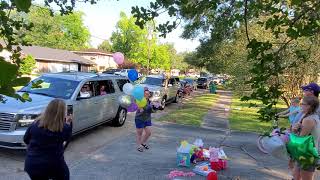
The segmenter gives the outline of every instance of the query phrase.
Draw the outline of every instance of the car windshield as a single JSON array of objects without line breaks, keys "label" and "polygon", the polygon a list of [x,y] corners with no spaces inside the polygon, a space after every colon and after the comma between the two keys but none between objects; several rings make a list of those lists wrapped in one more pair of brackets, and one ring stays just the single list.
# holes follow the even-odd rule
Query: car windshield
[{"label": "car windshield", "polygon": [[154,85],[159,86],[163,86],[164,82],[164,79],[151,77],[147,77],[140,83],[143,84]]},{"label": "car windshield", "polygon": [[198,78],[198,81],[206,81],[208,79],[204,78]]},{"label": "car windshield", "polygon": [[193,83],[193,80],[191,79],[184,79],[184,81],[186,81],[188,83]]},{"label": "car windshield", "polygon": [[[26,86],[22,88],[19,92],[26,92],[32,94],[39,94],[52,97],[65,99],[69,99],[72,95],[77,87],[79,83],[78,81],[75,81],[57,78],[43,76],[34,80]],[[36,83],[40,83],[39,85],[35,86]]]}]

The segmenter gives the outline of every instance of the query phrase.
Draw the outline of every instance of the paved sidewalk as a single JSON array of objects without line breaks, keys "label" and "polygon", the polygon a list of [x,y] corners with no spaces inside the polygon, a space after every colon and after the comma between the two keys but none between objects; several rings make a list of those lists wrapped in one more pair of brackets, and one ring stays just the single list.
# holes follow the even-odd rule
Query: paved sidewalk
[{"label": "paved sidewalk", "polygon": [[[287,179],[289,171],[287,169],[287,162],[280,161],[268,155],[262,153],[257,149],[256,142],[258,135],[254,133],[235,132],[231,132],[229,124],[228,116],[232,110],[231,108],[232,92],[220,90],[216,92],[220,94],[218,102],[214,104],[212,108],[204,118],[202,126],[204,128],[215,130],[220,130],[225,132],[224,140],[219,143],[219,146],[223,147],[227,153],[230,159],[229,164],[229,169],[224,171],[219,172],[219,177],[224,177],[228,179],[237,177],[241,179],[256,179],[256,177],[262,178],[271,179]],[[273,174],[275,177],[268,176]],[[280,178],[275,178],[278,176]]]},{"label": "paved sidewalk", "polygon": [[232,95],[231,91],[224,91],[218,90],[217,92],[219,95],[219,100],[214,104],[212,108],[208,113],[203,119],[203,122],[202,127],[207,128],[217,129],[229,131],[229,125],[228,118],[230,110],[231,104]]}]

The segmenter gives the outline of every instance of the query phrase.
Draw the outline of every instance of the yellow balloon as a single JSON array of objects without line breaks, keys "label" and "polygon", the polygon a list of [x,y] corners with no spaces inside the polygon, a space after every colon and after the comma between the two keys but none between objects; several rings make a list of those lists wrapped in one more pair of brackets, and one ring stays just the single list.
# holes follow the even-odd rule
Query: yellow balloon
[{"label": "yellow balloon", "polygon": [[146,98],[143,98],[143,99],[139,101],[140,100],[136,100],[136,104],[137,104],[139,108],[143,108],[147,105],[147,101]]}]

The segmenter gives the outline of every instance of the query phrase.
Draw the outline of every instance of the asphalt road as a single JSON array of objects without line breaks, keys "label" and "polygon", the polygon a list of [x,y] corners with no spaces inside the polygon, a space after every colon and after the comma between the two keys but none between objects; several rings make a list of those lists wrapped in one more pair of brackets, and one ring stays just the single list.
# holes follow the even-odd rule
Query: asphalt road
[{"label": "asphalt road", "polygon": [[[108,124],[105,124],[87,131],[74,137],[68,147],[65,153],[65,158],[67,162],[70,167],[75,166],[82,159],[102,148],[114,144],[117,139],[121,138],[126,137],[135,132],[134,123],[134,114],[130,113],[128,115],[127,121],[123,127],[113,127]],[[25,151],[23,150],[13,150],[2,148],[0,148],[0,180],[11,180],[15,179],[19,180],[24,179],[28,179],[28,177],[23,170],[24,165]],[[179,104],[173,103],[168,105],[164,111],[159,111],[152,116],[158,118],[179,107]],[[200,90],[194,93],[196,94],[200,94],[204,92],[204,90]],[[131,137],[131,140],[134,144],[134,137]],[[187,102],[185,99],[183,103]]]}]

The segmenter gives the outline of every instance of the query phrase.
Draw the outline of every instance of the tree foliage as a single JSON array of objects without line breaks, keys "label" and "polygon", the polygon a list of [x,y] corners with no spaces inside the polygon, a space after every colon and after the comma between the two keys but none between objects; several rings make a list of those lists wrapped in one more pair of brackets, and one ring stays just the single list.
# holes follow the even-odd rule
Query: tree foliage
[{"label": "tree foliage", "polygon": [[110,39],[112,46],[113,51],[122,52],[125,56],[129,60],[140,65],[145,69],[149,66],[149,68],[160,68],[168,70],[171,66],[171,62],[176,52],[172,44],[160,44],[156,36],[156,32],[152,28],[152,24],[148,24],[145,29],[141,29],[140,27],[135,24],[136,19],[132,17],[128,17],[125,13],[121,12],[120,15],[120,20],[117,22],[116,29],[112,34]]},{"label": "tree foliage", "polygon": [[84,49],[88,47],[88,43],[90,39],[90,35],[89,30],[84,26],[82,18],[84,14],[81,12],[74,12],[67,15],[62,16],[58,13],[51,14],[49,8],[45,7],[33,6],[30,11],[27,15],[21,15],[17,17],[22,19],[33,24],[33,26],[30,31],[25,31],[25,36],[22,40],[30,44],[35,45],[60,49],[75,50]]},{"label": "tree foliage", "polygon": [[112,46],[108,40],[104,40],[98,47],[98,49],[103,50],[107,52],[112,52],[113,50],[112,51]]},{"label": "tree foliage", "polygon": [[[221,43],[226,40],[231,40],[237,30],[242,26],[244,27],[246,40],[247,55],[246,59],[250,64],[249,72],[251,75],[246,82],[252,90],[250,96],[243,97],[243,100],[253,99],[257,99],[264,103],[264,107],[260,109],[261,120],[271,120],[276,112],[274,108],[280,98],[283,94],[282,87],[282,76],[287,70],[296,68],[299,64],[309,58],[310,50],[310,43],[309,47],[290,51],[297,61],[287,61],[288,49],[292,48],[301,39],[305,38],[309,42],[313,42],[320,29],[320,1],[316,0],[261,0],[255,1],[251,0],[235,1],[205,0],[185,1],[179,0],[173,1],[159,0],[155,2],[151,2],[149,8],[140,7],[133,7],[132,12],[137,19],[137,24],[143,28],[145,22],[155,18],[165,9],[170,16],[178,18],[159,25],[157,28],[164,36],[175,28],[179,19],[185,20],[186,24],[184,27],[183,37],[188,38],[201,37],[201,44],[197,51],[206,62],[210,60],[210,56],[212,51],[218,48]],[[271,32],[272,40],[258,39],[250,35],[251,28],[248,23],[255,21],[263,28]]]},{"label": "tree foliage", "polygon": [[36,66],[36,61],[31,55],[27,55],[26,58],[25,56],[21,62],[19,69],[19,73],[23,75],[28,75],[32,73],[32,71]]},{"label": "tree foliage", "polygon": [[[4,57],[0,56],[0,94],[5,95],[19,99],[23,101],[30,100],[27,93],[20,95],[16,93],[13,87],[18,86],[22,86],[26,84],[30,81],[30,78],[20,77],[19,69],[21,62],[21,56],[20,52],[21,50],[19,47],[13,48],[17,44],[27,45],[26,41],[20,41],[26,37],[25,31],[30,31],[33,26],[33,23],[24,21],[12,15],[14,11],[21,12],[28,14],[31,6],[33,2],[30,0],[9,0],[7,1],[0,1],[0,37],[2,42],[0,46],[0,52],[7,50],[12,53],[11,59],[11,63],[5,61]],[[62,15],[71,13],[76,5],[76,0],[66,0],[62,1],[54,0],[44,0],[45,6],[50,8],[51,15],[54,15],[54,13],[50,6],[54,5],[59,7]],[[95,3],[97,0],[82,0],[85,2]],[[2,102],[6,101],[4,97],[0,95],[0,101]],[[68,22],[65,22],[65,25],[68,26]]]}]

